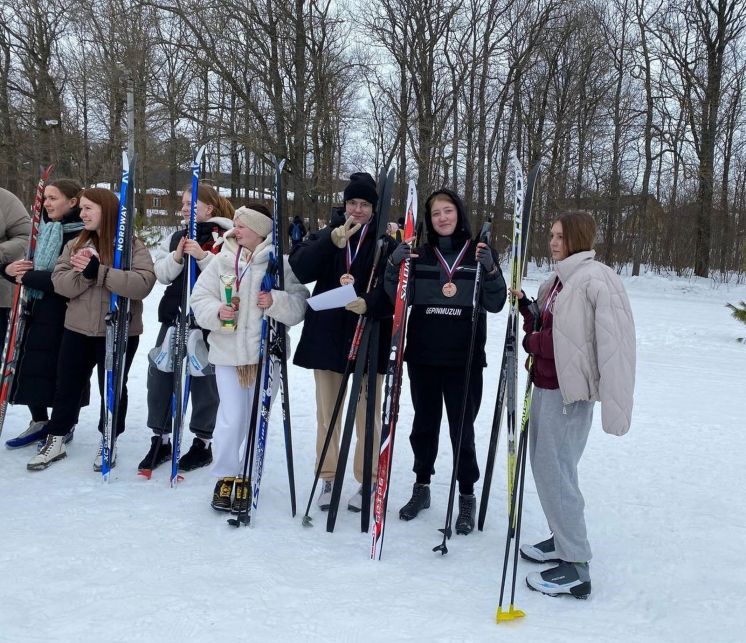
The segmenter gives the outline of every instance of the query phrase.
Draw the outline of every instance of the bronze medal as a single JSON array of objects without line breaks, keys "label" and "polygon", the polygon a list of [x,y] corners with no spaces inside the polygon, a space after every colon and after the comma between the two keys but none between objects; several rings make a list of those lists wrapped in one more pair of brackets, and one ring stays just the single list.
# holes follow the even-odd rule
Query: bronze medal
[{"label": "bronze medal", "polygon": [[352,285],[356,282],[354,276],[349,273],[344,273],[340,278],[340,284],[343,286],[348,285]]},{"label": "bronze medal", "polygon": [[444,284],[442,288],[442,292],[445,297],[451,298],[457,294],[457,287],[454,283],[450,281]]}]

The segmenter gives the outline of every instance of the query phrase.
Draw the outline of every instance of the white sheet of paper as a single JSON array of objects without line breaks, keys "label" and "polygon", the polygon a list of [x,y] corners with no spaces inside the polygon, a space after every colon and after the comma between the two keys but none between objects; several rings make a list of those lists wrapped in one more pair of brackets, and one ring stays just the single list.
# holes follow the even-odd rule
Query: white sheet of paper
[{"label": "white sheet of paper", "polygon": [[350,284],[338,287],[307,299],[308,305],[314,310],[319,311],[343,307],[358,298],[353,285]]}]

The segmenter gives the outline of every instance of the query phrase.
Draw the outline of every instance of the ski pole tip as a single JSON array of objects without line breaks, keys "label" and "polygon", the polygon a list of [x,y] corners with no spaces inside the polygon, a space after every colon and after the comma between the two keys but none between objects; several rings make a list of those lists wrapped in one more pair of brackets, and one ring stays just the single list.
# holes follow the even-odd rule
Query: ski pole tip
[{"label": "ski pole tip", "polygon": [[433,548],[433,552],[439,552],[443,555],[447,554],[448,550],[444,538],[444,542],[437,546]]},{"label": "ski pole tip", "polygon": [[521,610],[517,609],[511,604],[507,612],[503,611],[502,606],[498,607],[496,615],[496,623],[498,624],[502,622],[511,621],[521,618],[525,617],[525,612]]},{"label": "ski pole tip", "polygon": [[303,516],[302,521],[302,525],[305,527],[313,527],[312,518],[308,515],[307,514]]}]

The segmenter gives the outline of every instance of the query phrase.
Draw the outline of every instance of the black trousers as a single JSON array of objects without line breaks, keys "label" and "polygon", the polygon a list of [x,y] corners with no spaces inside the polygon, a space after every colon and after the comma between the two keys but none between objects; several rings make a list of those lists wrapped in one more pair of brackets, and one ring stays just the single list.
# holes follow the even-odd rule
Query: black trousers
[{"label": "black trousers", "polygon": [[[198,377],[191,377],[190,394],[191,415],[190,420],[190,429],[197,437],[211,440],[214,429],[216,417],[219,404],[219,398],[215,374]],[[166,373],[157,369],[153,364],[148,364],[147,393],[148,414],[147,425],[157,434],[169,434],[172,430],[172,411],[173,373]],[[170,325],[163,323],[156,341],[156,346],[160,346]]]},{"label": "black trousers", "polygon": [[[99,391],[101,395],[101,405],[98,431],[103,433],[103,420],[105,413],[105,397],[104,393],[105,373],[105,337],[91,337],[65,329],[62,339],[58,361],[57,379],[54,403],[50,420],[47,427],[51,435],[64,435],[71,430],[77,421],[80,405],[81,391],[89,381],[94,367],[97,367]],[[117,435],[124,432],[128,400],[127,389],[127,377],[139,343],[139,336],[130,336],[128,340],[125,364],[124,384],[120,403],[119,424],[116,428]]]},{"label": "black trousers", "polygon": [[[435,472],[434,465],[437,456],[443,403],[445,403],[454,460],[457,447],[457,439],[464,395],[465,373],[464,367],[438,366],[408,363],[411,395],[414,408],[414,418],[410,440],[414,455],[413,471],[417,476],[417,482],[428,483]],[[460,493],[472,494],[474,484],[480,477],[476,454],[474,432],[474,422],[480,407],[482,391],[482,367],[475,367],[471,371],[461,443],[461,447],[457,477]]]}]

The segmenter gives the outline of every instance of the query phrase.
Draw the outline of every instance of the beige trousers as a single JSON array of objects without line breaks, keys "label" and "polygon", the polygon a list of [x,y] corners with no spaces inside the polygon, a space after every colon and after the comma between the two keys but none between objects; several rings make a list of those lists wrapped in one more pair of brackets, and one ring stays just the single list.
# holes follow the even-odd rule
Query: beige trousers
[{"label": "beige trousers", "polygon": [[[333,409],[343,378],[342,374],[327,370],[314,370],[316,390],[317,421],[316,466],[318,467],[327,431],[332,417]],[[365,424],[367,397],[367,374],[364,379],[356,411],[355,425],[356,429],[356,441],[354,453],[354,474],[357,481],[362,484],[363,476]],[[339,448],[342,419],[346,416],[344,406],[338,415],[333,433],[319,477],[324,480],[331,480],[335,477],[339,453]],[[372,481],[376,482],[381,429],[381,398],[383,375],[376,375],[376,393],[374,423]]]}]

